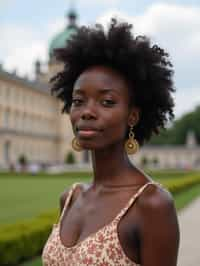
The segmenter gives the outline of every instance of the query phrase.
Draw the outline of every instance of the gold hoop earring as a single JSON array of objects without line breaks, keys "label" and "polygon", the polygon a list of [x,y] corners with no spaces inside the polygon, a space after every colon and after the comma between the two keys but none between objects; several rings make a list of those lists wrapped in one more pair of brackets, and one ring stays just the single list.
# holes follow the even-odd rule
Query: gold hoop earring
[{"label": "gold hoop earring", "polygon": [[131,125],[130,128],[129,134],[129,138],[125,143],[125,149],[128,155],[129,154],[135,154],[139,149],[139,145],[138,141],[134,138],[133,126],[135,125]]},{"label": "gold hoop earring", "polygon": [[75,136],[72,140],[72,144],[71,142],[72,146],[72,147],[74,150],[79,152],[83,150],[83,149],[78,141],[78,140]]}]

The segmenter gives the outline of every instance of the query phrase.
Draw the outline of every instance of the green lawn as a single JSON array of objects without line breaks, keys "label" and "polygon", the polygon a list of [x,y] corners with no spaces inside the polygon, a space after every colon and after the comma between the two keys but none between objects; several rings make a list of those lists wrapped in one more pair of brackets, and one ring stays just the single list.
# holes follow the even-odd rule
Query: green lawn
[{"label": "green lawn", "polygon": [[[56,175],[51,175],[41,174],[37,176],[33,176],[25,174],[0,174],[0,210],[1,208],[0,217],[0,225],[12,223],[37,216],[38,215],[49,210],[55,209],[59,207],[59,196],[64,189],[69,186],[73,183],[78,182],[87,182],[90,178],[92,174],[90,173],[66,173],[68,174]],[[186,171],[165,171],[161,172],[150,172],[149,174],[156,180],[162,183],[162,179],[175,178],[190,174]]]},{"label": "green lawn", "polygon": [[59,195],[63,192],[65,188],[70,186],[72,183],[77,182],[89,180],[89,174],[82,174],[78,173],[73,178],[68,175],[64,176],[50,177],[45,176],[41,177],[25,176],[19,177],[21,176],[7,176],[3,177],[1,174],[0,179],[0,224],[7,224],[16,222],[25,219],[34,217],[43,212],[59,207]]},{"label": "green lawn", "polygon": [[157,172],[153,171],[147,171],[149,170],[145,171],[150,174],[149,175],[153,177],[155,176],[156,179],[161,179],[165,178],[166,179],[177,178],[181,178],[185,176],[190,175],[197,173],[199,173],[199,171],[194,171],[196,170],[191,171],[187,170],[165,170],[155,171]]}]

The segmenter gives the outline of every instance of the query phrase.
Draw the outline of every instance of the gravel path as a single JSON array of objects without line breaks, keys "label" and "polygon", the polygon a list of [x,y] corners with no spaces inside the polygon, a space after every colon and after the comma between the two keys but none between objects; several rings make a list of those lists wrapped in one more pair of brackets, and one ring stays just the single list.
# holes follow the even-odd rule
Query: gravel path
[{"label": "gravel path", "polygon": [[178,215],[179,219],[180,231],[180,245],[179,249],[178,266],[200,266],[200,197],[196,199]]}]

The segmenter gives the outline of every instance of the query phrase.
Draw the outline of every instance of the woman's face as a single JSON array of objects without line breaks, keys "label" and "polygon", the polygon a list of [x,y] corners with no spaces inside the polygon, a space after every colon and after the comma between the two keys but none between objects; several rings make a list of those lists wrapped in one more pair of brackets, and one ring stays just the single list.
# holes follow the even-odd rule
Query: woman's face
[{"label": "woman's face", "polygon": [[129,102],[129,96],[128,85],[121,75],[120,75],[109,67],[100,66],[96,66],[90,68],[82,73],[76,81],[74,85],[72,97],[72,105],[70,111],[70,117],[74,133],[81,145],[85,149],[103,149],[115,144],[124,142],[125,137],[128,125],[132,124],[130,119],[134,119],[135,111],[133,107],[130,113]]}]

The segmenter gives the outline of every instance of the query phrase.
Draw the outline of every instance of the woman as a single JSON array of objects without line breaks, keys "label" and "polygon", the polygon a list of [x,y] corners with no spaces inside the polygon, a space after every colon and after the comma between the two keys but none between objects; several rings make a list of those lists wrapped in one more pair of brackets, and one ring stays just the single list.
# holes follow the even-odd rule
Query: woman
[{"label": "woman", "polygon": [[151,46],[149,41],[145,36],[134,37],[131,33],[131,25],[124,23],[120,23],[113,19],[107,32],[99,25],[93,28],[81,27],[66,48],[57,50],[57,58],[64,63],[64,70],[56,75],[52,80],[53,84],[52,90],[64,103],[63,112],[69,113],[75,137],[72,142],[73,148],[78,151],[85,149],[91,150],[92,163],[94,172],[92,184],[75,184],[70,190],[63,193],[60,200],[61,210],[61,216],[57,225],[55,225],[43,251],[43,265],[71,265],[89,265],[106,266],[110,265],[175,266],[177,262],[177,257],[179,242],[179,230],[176,212],[171,194],[130,162],[128,155],[136,152],[139,146],[149,139],[153,133],[158,133],[168,120],[173,119],[173,100],[171,94],[174,90],[173,88],[171,64],[166,53],[156,45]]}]

